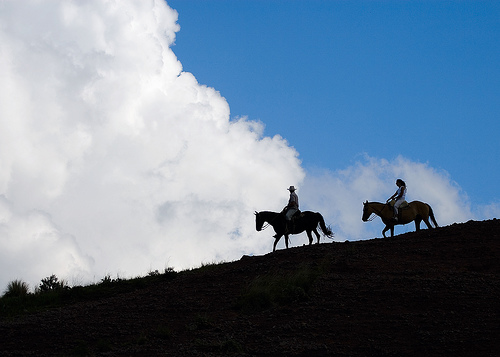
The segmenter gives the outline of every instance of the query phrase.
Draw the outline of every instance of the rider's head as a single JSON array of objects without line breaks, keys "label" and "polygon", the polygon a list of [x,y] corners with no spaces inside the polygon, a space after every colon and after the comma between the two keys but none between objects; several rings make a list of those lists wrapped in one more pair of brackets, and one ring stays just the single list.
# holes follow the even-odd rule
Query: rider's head
[{"label": "rider's head", "polygon": [[291,192],[294,192],[295,191],[295,187],[293,186],[291,186],[287,189]]},{"label": "rider's head", "polygon": [[396,185],[399,187],[400,186],[406,186],[405,182],[401,179],[397,179],[396,181]]}]

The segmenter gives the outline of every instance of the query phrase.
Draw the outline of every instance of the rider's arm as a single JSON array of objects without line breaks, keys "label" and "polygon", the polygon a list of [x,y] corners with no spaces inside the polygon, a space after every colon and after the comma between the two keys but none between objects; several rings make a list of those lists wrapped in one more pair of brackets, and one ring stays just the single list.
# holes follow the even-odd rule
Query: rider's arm
[{"label": "rider's arm", "polygon": [[405,187],[403,186],[397,191],[399,191],[399,195],[397,195],[396,200],[397,200],[403,197],[405,191]]}]

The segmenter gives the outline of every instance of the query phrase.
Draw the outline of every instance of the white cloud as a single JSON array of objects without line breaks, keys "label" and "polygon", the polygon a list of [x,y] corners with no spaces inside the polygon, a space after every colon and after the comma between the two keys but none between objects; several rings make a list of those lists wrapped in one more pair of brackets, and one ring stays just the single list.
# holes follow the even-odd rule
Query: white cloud
[{"label": "white cloud", "polygon": [[98,280],[107,274],[141,275],[152,269],[192,267],[207,261],[237,259],[243,254],[268,252],[271,241],[255,232],[253,211],[264,206],[279,206],[286,198],[286,186],[303,180],[304,174],[295,151],[280,137],[263,137],[263,124],[245,119],[230,120],[229,105],[215,89],[199,84],[193,75],[185,72],[170,47],[178,30],[177,13],[161,1],[126,1],[46,2],[3,2],[0,18],[1,61],[0,108],[0,190],[4,202],[1,244],[2,252],[0,285],[5,286],[10,279],[23,278],[33,285],[52,273],[66,279]]},{"label": "white cloud", "polygon": [[[59,230],[47,213],[35,210],[24,212],[16,212],[12,204],[4,196],[0,196],[0,233],[2,249],[0,249],[0,259],[2,267],[0,275],[0,281],[7,282],[16,279],[24,280],[41,276],[39,280],[44,277],[49,276],[56,271],[62,276],[67,275],[77,276],[86,273],[93,263],[92,259],[80,250],[74,237]],[[37,280],[31,280],[32,289],[36,287]]]},{"label": "white cloud", "polygon": [[482,206],[478,206],[475,210],[475,217],[479,217],[479,219],[488,219],[499,218],[500,216],[500,202],[496,201],[498,202],[493,202]]}]

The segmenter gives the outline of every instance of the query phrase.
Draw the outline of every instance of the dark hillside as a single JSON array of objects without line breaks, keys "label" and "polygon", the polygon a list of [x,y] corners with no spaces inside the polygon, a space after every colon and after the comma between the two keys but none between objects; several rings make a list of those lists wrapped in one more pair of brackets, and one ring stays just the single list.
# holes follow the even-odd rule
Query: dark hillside
[{"label": "dark hillside", "polygon": [[280,250],[263,256],[245,257],[238,261],[177,273],[174,278],[104,298],[78,302],[33,314],[0,320],[0,356],[66,356],[70,355],[109,356],[457,356],[500,356],[500,219],[480,222],[472,221],[431,230],[403,234],[393,238],[341,243],[331,243]]}]

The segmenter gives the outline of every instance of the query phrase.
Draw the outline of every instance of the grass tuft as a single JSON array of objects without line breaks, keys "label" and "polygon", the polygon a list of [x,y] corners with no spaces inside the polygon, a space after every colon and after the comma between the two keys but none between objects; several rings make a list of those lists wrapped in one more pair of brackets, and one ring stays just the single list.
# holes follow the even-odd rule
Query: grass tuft
[{"label": "grass tuft", "polygon": [[239,298],[236,304],[237,309],[248,312],[265,310],[274,306],[279,306],[298,301],[305,301],[309,299],[308,293],[315,280],[320,274],[320,270],[305,266],[290,273],[284,274],[280,272],[256,278],[249,285]]},{"label": "grass tuft", "polygon": [[27,283],[20,280],[16,280],[9,282],[9,283],[3,295],[3,297],[24,297],[28,295],[29,293],[29,286]]}]

